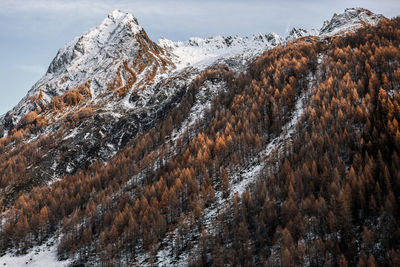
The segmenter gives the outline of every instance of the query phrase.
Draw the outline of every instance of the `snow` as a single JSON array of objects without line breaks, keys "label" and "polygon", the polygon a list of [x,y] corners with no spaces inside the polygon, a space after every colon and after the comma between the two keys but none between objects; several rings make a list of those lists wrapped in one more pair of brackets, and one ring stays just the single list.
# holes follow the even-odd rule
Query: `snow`
[{"label": "snow", "polygon": [[239,193],[239,195],[246,190],[247,186],[254,181],[263,168],[263,165],[259,164],[252,167],[250,168],[240,175],[243,179],[241,181],[231,186],[231,189],[230,198],[233,198],[235,194]]},{"label": "snow", "polygon": [[[118,103],[104,99],[104,95],[109,98],[110,94],[102,95],[105,91],[108,83],[115,77],[118,67],[125,61],[129,62],[136,57],[139,50],[138,40],[144,30],[133,15],[119,10],[113,10],[102,22],[99,26],[74,39],[61,48],[50,65],[47,72],[32,88],[28,93],[13,110],[13,120],[15,124],[26,114],[36,107],[29,98],[35,97],[42,91],[43,102],[50,102],[53,96],[62,94],[69,90],[90,80],[91,84],[92,100],[91,104],[102,103],[108,103],[116,109],[118,105],[124,110],[130,110],[136,107],[129,102],[130,93],[124,99]],[[285,40],[275,33],[263,34],[259,33],[250,37],[229,36],[227,37],[219,36],[208,38],[193,37],[186,41],[173,41],[163,38],[159,40],[158,45],[168,51],[170,55],[162,55],[167,59],[172,61],[177,68],[167,70],[168,75],[180,72],[188,67],[201,70],[221,60],[236,59],[237,63],[242,59],[242,65],[264,51],[280,44],[285,44]],[[376,25],[384,16],[376,15],[367,10],[358,8],[346,9],[344,13],[333,17],[331,21],[325,22],[320,31],[314,30],[294,29],[286,39],[288,41],[302,36],[311,35],[323,38],[349,31],[353,31],[365,24]],[[137,82],[138,84],[154,66],[149,66],[146,70],[139,75]],[[163,71],[157,71],[155,80],[161,79]],[[0,124],[5,119],[1,118]],[[148,53],[152,53],[149,48]]]},{"label": "snow", "polygon": [[66,173],[72,173],[74,169],[74,167],[70,164],[72,163],[68,163],[66,169]]},{"label": "snow", "polygon": [[189,66],[194,66],[199,68],[203,68],[210,65],[219,59],[224,58],[230,58],[240,55],[245,58],[249,58],[277,45],[283,43],[283,39],[275,33],[271,33],[266,35],[260,33],[251,37],[241,37],[237,36],[231,37],[225,37],[221,36],[206,38],[193,37],[185,42],[180,41],[176,42],[163,38],[158,41],[158,45],[168,50],[172,53],[177,56],[174,62],[177,68],[176,70],[179,71]]},{"label": "snow", "polygon": [[74,39],[61,48],[51,63],[46,74],[31,88],[28,93],[13,110],[15,122],[18,122],[25,114],[34,109],[34,105],[29,98],[36,97],[41,90],[44,102],[50,102],[52,97],[56,95],[61,95],[67,91],[88,81],[92,81],[90,90],[94,98],[107,88],[107,84],[116,75],[118,67],[125,61],[135,58],[139,48],[137,39],[141,37],[142,27],[138,25],[136,18],[130,14],[115,10],[108,15],[99,26]]},{"label": "snow", "polygon": [[253,160],[253,164],[247,169],[237,173],[230,177],[233,182],[231,186],[231,190],[230,197],[231,199],[237,192],[239,195],[247,189],[250,184],[254,184],[258,176],[264,168],[267,162],[268,161],[264,160],[260,162],[256,159],[268,158],[274,151],[281,152],[287,140],[289,140],[294,132],[296,124],[300,119],[305,109],[305,100],[309,95],[311,90],[309,89],[301,94],[296,101],[295,109],[292,113],[292,116],[289,122],[286,123],[282,128],[283,130],[280,135],[271,140],[263,151]]},{"label": "snow", "polygon": [[185,130],[191,127],[198,121],[202,120],[204,116],[205,111],[212,106],[211,105],[212,99],[216,96],[226,88],[226,82],[221,82],[213,83],[207,80],[204,85],[200,87],[198,92],[196,95],[196,101],[191,108],[189,116],[185,120],[181,125],[180,129],[174,129],[171,135],[173,138],[170,140],[174,141],[180,136],[182,136]]},{"label": "snow", "polygon": [[67,260],[65,261],[58,261],[57,254],[57,242],[54,237],[47,242],[41,245],[42,246],[37,246],[30,250],[26,255],[16,256],[11,253],[8,253],[0,257],[0,266],[8,266],[17,267],[21,266],[40,267],[55,267],[68,266],[71,262]]},{"label": "snow", "polygon": [[379,14],[375,14],[366,9],[360,8],[347,8],[344,13],[338,15],[336,14],[332,17],[331,21],[326,21],[322,27],[320,31],[320,37],[328,37],[345,33],[349,32],[353,32],[360,28],[366,24],[376,26],[379,22],[384,16]]},{"label": "snow", "polygon": [[285,38],[288,42],[289,41],[302,37],[307,36],[318,36],[319,34],[319,30],[315,29],[308,30],[300,28],[293,28],[290,32],[288,36]]},{"label": "snow", "polygon": [[74,138],[78,133],[78,128],[74,128],[68,135],[64,137],[64,140],[71,139],[69,138]]},{"label": "snow", "polygon": [[355,31],[365,25],[369,25],[376,26],[379,22],[384,16],[379,14],[375,14],[366,9],[360,8],[346,8],[343,14],[335,14],[330,21],[325,21],[322,26],[320,30],[314,29],[309,30],[298,28],[293,28],[285,40],[290,41],[301,37],[308,36],[315,36],[323,38],[342,34]]}]

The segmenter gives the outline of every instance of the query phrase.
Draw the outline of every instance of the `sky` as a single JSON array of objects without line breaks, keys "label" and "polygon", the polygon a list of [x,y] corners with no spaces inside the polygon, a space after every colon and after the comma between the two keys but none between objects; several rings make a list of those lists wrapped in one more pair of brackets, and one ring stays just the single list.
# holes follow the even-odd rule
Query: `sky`
[{"label": "sky", "polygon": [[320,28],[324,20],[329,20],[334,13],[342,13],[346,7],[363,7],[390,18],[400,14],[400,0],[341,0],[337,1],[315,0],[200,0],[90,0],[0,0],[0,115],[8,111],[22,99],[37,80],[44,75],[51,61],[55,56],[59,48],[69,41],[96,26],[114,9],[119,9],[134,15],[153,41],[163,37],[176,41],[180,40],[184,41],[193,36],[208,37],[219,35],[235,35],[246,36],[258,33],[276,32],[284,37],[294,27],[301,27],[307,29]]}]

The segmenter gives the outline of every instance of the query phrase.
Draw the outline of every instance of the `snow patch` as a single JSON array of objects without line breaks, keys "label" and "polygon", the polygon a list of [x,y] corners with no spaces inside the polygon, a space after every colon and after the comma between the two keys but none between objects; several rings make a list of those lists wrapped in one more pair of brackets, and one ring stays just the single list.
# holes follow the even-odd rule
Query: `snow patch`
[{"label": "snow patch", "polygon": [[188,41],[184,42],[179,41],[175,42],[163,38],[158,41],[158,45],[164,48],[177,56],[174,63],[177,67],[177,71],[181,70],[189,66],[194,66],[200,68],[208,66],[222,58],[229,58],[241,55],[245,58],[249,58],[284,42],[283,38],[275,33],[266,34],[266,35],[260,33],[251,37],[246,37],[232,36],[226,37],[220,36],[209,38],[192,37]]},{"label": "snow patch", "polygon": [[14,267],[19,266],[42,267],[46,267],[67,266],[72,263],[68,260],[64,261],[58,261],[57,254],[57,247],[58,241],[54,238],[52,238],[40,246],[37,246],[30,250],[26,255],[16,256],[11,253],[8,253],[0,257],[0,266],[10,266]]},{"label": "snow patch", "polygon": [[65,140],[75,137],[78,133],[78,128],[74,128],[68,135],[64,137],[64,141]]}]

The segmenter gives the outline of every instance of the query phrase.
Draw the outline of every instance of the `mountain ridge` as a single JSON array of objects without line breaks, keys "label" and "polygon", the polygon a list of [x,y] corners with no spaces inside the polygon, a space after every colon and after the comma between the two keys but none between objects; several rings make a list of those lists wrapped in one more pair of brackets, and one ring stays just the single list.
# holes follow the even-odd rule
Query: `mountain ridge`
[{"label": "mountain ridge", "polygon": [[[58,175],[70,174],[98,159],[106,161],[127,143],[129,139],[152,126],[163,117],[163,111],[167,110],[180,101],[178,95],[184,92],[198,76],[205,70],[219,64],[226,65],[237,73],[246,72],[247,64],[265,51],[292,41],[290,38],[286,41],[277,34],[257,34],[252,37],[230,37],[192,38],[185,42],[174,42],[163,38],[157,44],[151,41],[144,30],[133,15],[115,9],[104,19],[101,24],[65,45],[60,50],[50,65],[49,70],[32,88],[14,109],[0,118],[0,135],[11,138],[32,124],[35,128],[34,133],[27,133],[31,142],[63,128],[66,122],[73,122],[72,118],[87,121],[87,125],[75,128],[66,129],[60,142],[67,144],[76,142],[70,137],[81,138],[78,145],[86,149],[80,150],[77,145],[69,154],[55,148],[46,163],[54,167],[54,171],[40,179],[47,181]],[[352,24],[357,18],[357,14],[375,15],[362,9],[347,9],[348,15],[335,16],[331,19],[332,24],[341,26],[345,24],[350,29],[343,18],[352,17]],[[112,120],[102,128],[107,134],[97,135],[93,122],[99,120]],[[97,136],[95,141],[86,142],[87,136]],[[308,31],[302,31],[297,38],[301,38]],[[115,53],[117,60],[109,55]]]},{"label": "mountain ridge", "polygon": [[[2,116],[0,124],[8,128],[12,125],[17,125],[20,120],[31,111],[36,109],[39,105],[31,102],[32,97],[37,99],[41,94],[40,107],[50,102],[53,97],[61,94],[86,82],[91,81],[90,91],[93,99],[101,92],[104,92],[108,82],[117,76],[118,69],[124,61],[134,57],[138,49],[134,44],[136,38],[141,39],[141,43],[149,46],[145,50],[149,51],[154,50],[155,56],[166,62],[173,62],[170,67],[175,64],[175,71],[180,71],[187,67],[205,68],[220,60],[240,56],[246,60],[250,60],[263,51],[284,43],[284,39],[275,33],[263,34],[256,34],[251,37],[230,36],[226,37],[220,36],[208,38],[191,37],[187,42],[175,42],[165,39],[160,39],[157,44],[151,41],[144,30],[133,15],[119,10],[114,10],[104,19],[100,25],[90,30],[81,36],[74,39],[62,47],[50,64],[46,73],[29,91],[16,107]],[[366,23],[374,25],[384,16],[374,14],[366,9],[358,8],[347,8],[343,14],[333,16],[331,20],[319,30],[292,29],[285,41],[289,41],[306,36],[328,37],[343,32],[352,32]],[[120,58],[117,62],[113,63],[112,57]],[[166,49],[171,54],[164,54]],[[97,69],[100,64],[104,69]],[[7,129],[2,134],[7,135]],[[117,49],[112,47],[116,44]],[[7,123],[3,122],[5,117]],[[119,51],[124,51],[121,55]],[[115,66],[110,68],[105,66]]]}]

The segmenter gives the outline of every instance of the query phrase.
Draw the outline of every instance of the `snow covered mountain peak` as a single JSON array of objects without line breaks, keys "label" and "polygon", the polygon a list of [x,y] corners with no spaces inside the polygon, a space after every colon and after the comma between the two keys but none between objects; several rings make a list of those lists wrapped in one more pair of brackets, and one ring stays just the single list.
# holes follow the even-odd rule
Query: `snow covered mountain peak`
[{"label": "snow covered mountain peak", "polygon": [[330,21],[325,21],[320,31],[320,37],[326,37],[348,32],[354,31],[366,24],[376,26],[384,16],[380,14],[376,14],[366,9],[362,8],[346,8],[344,13],[338,14],[335,13]]},{"label": "snow covered mountain peak", "polygon": [[[52,101],[55,96],[60,96],[73,89],[83,85],[87,86],[89,91],[88,100],[98,100],[96,96],[110,91],[110,83],[114,84],[113,88],[117,91],[121,87],[128,86],[121,91],[126,91],[137,83],[146,84],[148,78],[164,72],[172,66],[168,56],[163,50],[150,40],[145,31],[138,23],[137,19],[131,14],[118,10],[114,10],[97,26],[63,46],[50,64],[46,73],[31,89],[28,93],[9,114],[13,114],[13,123],[15,124],[29,112],[38,108],[38,104],[42,108]],[[142,73],[140,77],[135,76]]]},{"label": "snow covered mountain peak", "polygon": [[54,73],[71,63],[74,59],[78,59],[85,55],[86,58],[93,56],[105,47],[116,43],[120,43],[120,41],[131,39],[143,30],[141,26],[139,26],[137,19],[132,14],[121,12],[123,11],[115,10],[104,19],[100,25],[84,34],[80,37],[73,40],[60,49],[58,53],[50,65],[47,73]]},{"label": "snow covered mountain peak", "polygon": [[378,14],[376,14],[366,9],[362,8],[346,8],[343,13],[339,14],[335,13],[331,19],[324,21],[322,26],[320,30],[314,29],[309,30],[301,28],[293,28],[285,39],[287,41],[291,41],[303,37],[307,36],[330,37],[335,35],[339,35],[344,33],[353,32],[365,25],[369,25],[376,26],[379,22],[385,16]]}]

